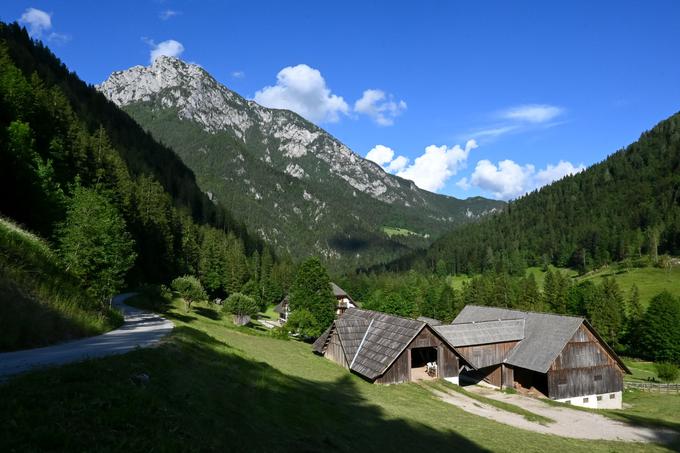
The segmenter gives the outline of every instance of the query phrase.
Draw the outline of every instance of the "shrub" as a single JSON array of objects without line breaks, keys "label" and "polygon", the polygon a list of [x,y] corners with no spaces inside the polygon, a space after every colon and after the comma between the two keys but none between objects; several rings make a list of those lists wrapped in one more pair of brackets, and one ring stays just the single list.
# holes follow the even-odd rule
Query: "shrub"
[{"label": "shrub", "polygon": [[185,301],[185,308],[187,312],[191,309],[191,304],[195,301],[203,300],[207,299],[207,294],[200,282],[196,277],[188,275],[176,278],[172,281],[171,286]]},{"label": "shrub", "polygon": [[680,369],[675,365],[671,363],[665,362],[660,362],[655,364],[657,375],[660,380],[664,382],[672,382],[676,380],[680,375]]},{"label": "shrub", "polygon": [[279,326],[281,327],[277,327],[273,328],[269,331],[271,336],[274,338],[282,340],[289,340],[289,332],[287,327],[285,326]]},{"label": "shrub", "polygon": [[286,325],[290,332],[299,335],[304,338],[311,338],[318,337],[323,332],[317,320],[311,312],[304,308],[300,308],[292,312],[289,316]]},{"label": "shrub", "polygon": [[233,293],[228,297],[224,303],[223,310],[233,315],[234,324],[241,326],[249,323],[252,316],[259,312],[259,305],[253,298],[240,293]]}]

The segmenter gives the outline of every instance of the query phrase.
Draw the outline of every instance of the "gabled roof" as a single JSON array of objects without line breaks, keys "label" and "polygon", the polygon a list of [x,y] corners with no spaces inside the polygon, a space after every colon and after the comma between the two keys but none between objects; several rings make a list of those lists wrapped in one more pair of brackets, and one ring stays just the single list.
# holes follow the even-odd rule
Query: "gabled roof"
[{"label": "gabled roof", "polygon": [[355,357],[348,358],[348,363],[352,364],[350,369],[370,379],[374,379],[382,375],[426,325],[424,322],[414,320],[362,309],[349,308],[340,319],[366,320],[371,326],[365,333],[365,337]]},{"label": "gabled roof", "polygon": [[450,344],[455,347],[471,346],[476,345],[524,340],[525,320],[521,319],[484,321],[463,323],[435,326],[434,329]]},{"label": "gabled roof", "polygon": [[431,326],[438,326],[443,324],[443,322],[434,318],[432,318],[424,316],[421,316],[416,319],[419,321],[425,322]]},{"label": "gabled roof", "polygon": [[344,297],[348,298],[352,300],[351,296],[344,290],[336,284],[332,282],[330,284],[333,295],[337,298]]},{"label": "gabled roof", "polygon": [[286,306],[288,305],[288,296],[287,296],[273,308],[273,311],[277,313],[284,314],[286,310]]},{"label": "gabled roof", "polygon": [[314,342],[313,349],[319,353],[323,353],[331,333],[336,331],[343,346],[346,360],[351,370],[369,379],[374,380],[385,372],[427,324],[423,322],[377,312],[355,308],[349,308]]},{"label": "gabled roof", "polygon": [[507,364],[543,373],[547,372],[554,361],[582,324],[586,325],[624,370],[629,371],[621,360],[582,317],[569,316],[545,313],[527,312],[501,308],[466,305],[453,322],[454,325],[504,320],[524,319],[524,337],[510,353],[505,362]]}]

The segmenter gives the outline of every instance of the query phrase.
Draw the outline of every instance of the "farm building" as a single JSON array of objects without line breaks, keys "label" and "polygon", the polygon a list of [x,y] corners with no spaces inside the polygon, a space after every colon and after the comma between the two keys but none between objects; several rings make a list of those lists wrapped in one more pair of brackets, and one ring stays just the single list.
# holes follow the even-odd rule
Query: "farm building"
[{"label": "farm building", "polygon": [[458,354],[428,323],[424,322],[356,308],[348,308],[316,341],[313,346],[315,352],[339,364],[372,382],[387,384],[397,383],[420,379],[433,379],[441,377],[458,384],[458,373],[461,365]]},{"label": "farm building", "polygon": [[[332,293],[337,301],[336,312],[336,316],[342,315],[348,308],[355,308],[357,305],[348,294],[344,290],[334,283],[330,283]],[[288,297],[287,295],[281,302],[274,307],[274,311],[279,314],[279,319],[281,323],[285,323],[290,313]]]},{"label": "farm building", "polygon": [[465,361],[472,366],[461,369],[461,379],[481,380],[501,388],[506,387],[537,391],[549,398],[561,402],[593,408],[620,408],[622,403],[623,373],[631,373],[613,350],[608,346],[585,318],[467,305],[450,325],[433,326],[437,333],[456,349]]}]

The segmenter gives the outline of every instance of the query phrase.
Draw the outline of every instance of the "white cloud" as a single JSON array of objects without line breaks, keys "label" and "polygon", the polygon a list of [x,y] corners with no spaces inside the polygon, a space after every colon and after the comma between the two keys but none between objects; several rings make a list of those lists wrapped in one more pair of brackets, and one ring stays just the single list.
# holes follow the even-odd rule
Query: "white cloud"
[{"label": "white cloud", "polygon": [[483,138],[490,137],[492,138],[500,136],[516,130],[520,126],[516,125],[509,125],[507,126],[491,127],[479,130],[470,134],[471,137],[476,138]]},{"label": "white cloud", "polygon": [[258,103],[266,107],[292,110],[311,121],[318,122],[337,122],[342,114],[348,114],[349,107],[342,97],[332,94],[320,72],[316,69],[312,68],[305,64],[283,68],[277,75],[276,86],[267,86],[255,93],[254,100]]},{"label": "white cloud", "polygon": [[399,176],[411,180],[420,188],[431,191],[436,191],[442,188],[450,177],[456,174],[459,170],[465,166],[471,150],[477,147],[475,140],[468,140],[464,148],[457,145],[450,148],[444,145],[440,146],[432,145],[426,147],[424,154],[416,158],[412,164],[396,173]]},{"label": "white cloud", "polygon": [[379,144],[372,148],[366,155],[366,159],[370,160],[381,166],[390,163],[393,159],[394,155],[394,151],[390,148],[383,145]]},{"label": "white cloud", "polygon": [[553,119],[562,114],[564,110],[562,108],[555,106],[543,104],[530,104],[513,107],[502,112],[501,117],[505,119],[533,123],[544,123]]},{"label": "white cloud", "polygon": [[548,164],[546,168],[537,172],[535,177],[536,187],[541,187],[564,177],[565,176],[581,172],[586,167],[582,164],[575,166],[570,162],[560,160],[557,165]]},{"label": "white cloud", "polygon": [[477,164],[475,169],[469,178],[463,178],[455,184],[466,191],[472,187],[477,187],[487,192],[492,193],[495,197],[506,200],[518,197],[530,191],[543,186],[570,174],[579,172],[586,168],[582,165],[576,166],[569,162],[561,161],[556,165],[548,164],[545,169],[536,172],[535,166],[530,164],[522,166],[511,160],[507,159],[494,164],[488,160],[480,160]]},{"label": "white cloud", "polygon": [[389,126],[394,124],[394,118],[402,113],[407,107],[406,103],[402,100],[397,102],[392,95],[387,95],[384,91],[377,89],[366,89],[363,93],[362,97],[354,103],[354,112],[365,114],[371,117],[378,124],[384,126]]},{"label": "white cloud", "polygon": [[390,147],[378,144],[366,154],[366,159],[370,160],[378,164],[387,172],[394,173],[401,171],[407,166],[409,159],[401,155],[394,158],[394,152]]},{"label": "white cloud", "polygon": [[168,9],[163,11],[159,13],[159,18],[164,21],[165,21],[173,17],[177,16],[181,14],[181,12],[173,10]]},{"label": "white cloud", "polygon": [[236,71],[233,71],[230,75],[234,78],[240,79],[245,78],[245,72],[240,70]]},{"label": "white cloud", "polygon": [[48,35],[48,41],[53,44],[61,45],[67,43],[71,40],[71,35],[53,32]]},{"label": "white cloud", "polygon": [[146,38],[141,39],[151,47],[150,54],[150,62],[152,63],[160,56],[164,56],[179,57],[183,53],[185,49],[183,45],[179,42],[172,39],[161,42],[156,44],[153,40]]},{"label": "white cloud", "polygon": [[401,171],[405,168],[409,162],[409,159],[404,156],[398,156],[389,163],[386,168],[387,171],[393,173]]},{"label": "white cloud", "polygon": [[40,38],[45,31],[49,31],[52,27],[51,14],[35,8],[27,8],[19,19],[19,23],[26,26],[31,37],[36,38]]}]

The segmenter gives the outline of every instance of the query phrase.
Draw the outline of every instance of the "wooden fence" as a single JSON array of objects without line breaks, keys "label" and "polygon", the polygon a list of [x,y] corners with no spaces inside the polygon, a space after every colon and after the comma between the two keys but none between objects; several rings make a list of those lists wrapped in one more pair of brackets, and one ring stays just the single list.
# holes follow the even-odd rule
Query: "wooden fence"
[{"label": "wooden fence", "polygon": [[656,383],[628,382],[624,382],[625,388],[631,389],[635,389],[652,392],[661,393],[680,393],[680,384],[676,383]]}]

